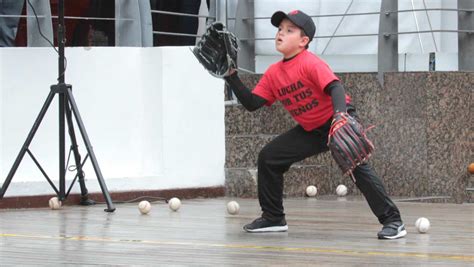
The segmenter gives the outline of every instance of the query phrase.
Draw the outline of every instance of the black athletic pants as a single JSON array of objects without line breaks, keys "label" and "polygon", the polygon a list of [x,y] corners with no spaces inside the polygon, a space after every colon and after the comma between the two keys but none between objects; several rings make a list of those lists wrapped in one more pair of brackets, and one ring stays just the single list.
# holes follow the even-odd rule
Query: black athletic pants
[{"label": "black athletic pants", "polygon": [[[259,154],[258,161],[258,195],[264,218],[273,221],[281,220],[285,216],[283,208],[283,175],[290,167],[294,163],[309,157],[329,150],[327,145],[330,120],[325,125],[310,132],[305,131],[300,125],[277,137],[265,146]],[[373,170],[369,163],[358,166],[353,173],[356,181],[356,185],[365,197],[372,211],[382,225],[394,221],[401,221],[400,213],[398,209],[388,196],[380,179]],[[354,106],[348,106],[348,113],[357,119]]]}]

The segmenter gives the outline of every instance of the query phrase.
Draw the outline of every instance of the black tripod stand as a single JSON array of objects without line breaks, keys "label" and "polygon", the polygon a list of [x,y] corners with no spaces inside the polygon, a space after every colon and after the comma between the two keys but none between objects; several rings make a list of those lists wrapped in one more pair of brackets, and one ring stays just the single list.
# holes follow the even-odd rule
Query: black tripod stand
[{"label": "black tripod stand", "polygon": [[[115,208],[107,188],[89,139],[74,98],[72,92],[72,86],[65,83],[65,60],[64,51],[65,41],[64,12],[64,0],[58,1],[58,31],[57,35],[58,39],[59,69],[59,73],[58,84],[51,86],[51,90],[40,112],[5,181],[0,192],[0,199],[3,198],[6,191],[25,154],[28,153],[54,190],[58,196],[59,200],[63,201],[67,198],[75,181],[78,179],[81,191],[81,205],[92,205],[96,203],[88,198],[88,191],[85,185],[84,174],[82,167],[89,156],[92,164],[104,197],[107,204],[106,212],[113,212]],[[56,93],[59,98],[59,191],[29,149],[29,147]],[[73,153],[77,173],[67,192],[65,183],[66,169],[65,144],[65,122],[66,120],[71,143],[69,154]],[[72,115],[74,115],[79,129],[88,153],[83,162],[79,153],[74,127]]]}]

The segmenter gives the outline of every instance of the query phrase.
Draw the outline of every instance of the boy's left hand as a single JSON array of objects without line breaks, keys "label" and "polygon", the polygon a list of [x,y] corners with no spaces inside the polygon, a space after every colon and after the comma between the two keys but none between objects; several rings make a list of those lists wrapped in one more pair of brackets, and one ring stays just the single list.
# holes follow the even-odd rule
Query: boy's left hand
[{"label": "boy's left hand", "polygon": [[367,137],[363,126],[347,113],[343,112],[339,112],[334,115],[329,133],[328,142],[328,146],[334,159],[343,172],[344,175],[351,175],[353,179],[352,171],[360,164],[368,160],[374,150],[374,147],[372,143]]},{"label": "boy's left hand", "polygon": [[219,78],[230,76],[237,68],[237,63],[238,41],[234,34],[226,30],[225,26],[221,22],[216,22],[210,25],[209,25],[206,31],[203,35],[200,40],[192,51],[193,53],[206,70],[212,75]]}]

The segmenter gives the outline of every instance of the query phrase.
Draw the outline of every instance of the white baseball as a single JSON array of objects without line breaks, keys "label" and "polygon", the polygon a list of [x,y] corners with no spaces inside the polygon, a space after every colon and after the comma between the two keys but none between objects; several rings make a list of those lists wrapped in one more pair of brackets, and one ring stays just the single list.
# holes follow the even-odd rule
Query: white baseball
[{"label": "white baseball", "polygon": [[311,185],[307,187],[306,190],[306,195],[310,197],[314,197],[317,193],[317,189],[316,186],[312,185]]},{"label": "white baseball", "polygon": [[341,184],[337,186],[336,190],[336,194],[339,196],[341,196],[341,197],[346,195],[348,190],[346,186]]},{"label": "white baseball", "polygon": [[430,226],[430,222],[427,218],[423,217],[421,217],[417,219],[415,223],[416,229],[417,229],[419,233],[425,233],[429,230]]},{"label": "white baseball", "polygon": [[231,201],[227,203],[227,210],[229,214],[234,215],[238,214],[240,209],[240,208],[239,204],[235,201]]},{"label": "white baseball", "polygon": [[149,202],[145,200],[144,200],[140,202],[139,201],[138,208],[141,214],[148,214],[151,210],[151,206],[150,202]]},{"label": "white baseball", "polygon": [[56,197],[51,197],[53,198],[50,198],[48,203],[50,208],[54,210],[60,209],[62,205],[61,201]]},{"label": "white baseball", "polygon": [[181,203],[180,199],[179,199],[175,197],[172,198],[168,201],[169,207],[171,210],[176,211],[180,208],[181,204]]}]

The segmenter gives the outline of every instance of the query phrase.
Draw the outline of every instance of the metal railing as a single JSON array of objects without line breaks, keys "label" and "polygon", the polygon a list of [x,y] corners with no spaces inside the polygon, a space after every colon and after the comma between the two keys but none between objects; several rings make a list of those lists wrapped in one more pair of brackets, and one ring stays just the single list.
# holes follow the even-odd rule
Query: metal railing
[{"label": "metal railing", "polygon": [[[207,23],[210,23],[217,20],[217,5],[218,1],[214,0],[210,0],[209,3],[208,9],[209,11],[209,15],[189,14],[190,13],[175,12],[159,10],[151,10],[151,14],[156,14],[176,16],[182,17],[201,18],[205,18]],[[180,32],[163,31],[155,30],[157,29],[153,30],[153,35],[178,36],[176,37],[194,37],[198,39],[201,37],[198,33],[193,34]]]},{"label": "metal railing", "polygon": [[[386,15],[394,13],[415,12],[424,11],[443,11],[466,12],[473,12],[474,10],[474,9],[463,9],[443,8],[429,8],[425,9],[414,9],[393,11],[375,12],[370,12],[348,13],[329,14],[317,15],[311,15],[309,16],[313,18],[330,17],[338,17],[355,16],[374,15],[378,15],[385,14]],[[256,17],[252,19],[251,17],[243,17],[242,20],[255,20],[266,19],[270,21],[271,17]],[[234,17],[229,17],[231,18],[227,18],[227,20],[236,20],[236,18]]]},{"label": "metal railing", "polygon": [[[424,0],[423,4],[425,8],[415,8],[412,1],[412,9],[398,10],[398,1],[390,0],[381,0],[381,6],[380,11],[372,12],[361,12],[349,13],[353,0],[346,9],[345,13],[311,15],[312,18],[322,18],[337,17],[341,18],[332,34],[314,36],[315,39],[329,39],[323,50],[323,55],[330,43],[335,38],[378,37],[378,67],[379,77],[383,78],[383,73],[387,71],[398,71],[398,35],[418,34],[421,49],[424,53],[424,48],[420,34],[431,33],[436,52],[438,48],[434,33],[456,33],[458,37],[458,58],[459,70],[474,70],[474,9],[474,0],[457,0],[458,8],[427,8]],[[254,0],[238,0],[235,10],[235,16],[228,16],[228,0],[210,0],[209,15],[192,14],[151,9],[150,1],[139,1],[115,0],[115,18],[66,16],[65,19],[99,21],[115,21],[115,46],[153,46],[153,38],[157,36],[170,36],[200,38],[199,33],[191,33],[168,31],[153,29],[152,15],[163,15],[193,18],[205,18],[208,23],[215,21],[225,21],[226,25],[232,24],[232,30],[240,40],[239,66],[246,70],[255,71],[255,42],[260,41],[274,40],[274,37],[255,37],[255,20],[271,20],[270,16],[255,17]],[[28,46],[45,46],[49,45],[40,38],[37,28],[41,28],[48,38],[53,39],[52,22],[58,16],[52,16],[49,5],[49,1],[32,1],[38,12],[37,17],[34,16],[28,6],[26,15],[0,15],[0,18],[9,18],[16,17],[28,19]],[[344,18],[352,16],[375,16],[379,16],[379,32],[365,33],[337,34],[339,28]],[[417,31],[398,31],[398,13],[408,13],[425,12],[428,18],[429,30],[420,30],[417,17],[414,17]],[[433,29],[430,18],[429,12],[458,12],[458,29]],[[223,3],[225,12],[221,12]]]},{"label": "metal railing", "polygon": [[[419,31],[413,31],[401,32],[383,33],[383,37],[388,37],[392,35],[416,34],[421,33],[437,33],[435,32],[444,33],[474,33],[474,30],[423,30]],[[312,38],[317,39],[337,38],[358,37],[378,36],[381,34],[379,33],[369,33],[367,34],[353,34],[331,35],[316,35]],[[263,37],[257,38],[259,37],[255,38],[239,38],[240,41],[254,41],[271,40],[275,40],[275,37]]]},{"label": "metal railing", "polygon": [[[154,35],[163,35],[189,37],[199,38],[200,37],[197,33],[173,32],[162,31],[153,29],[153,24],[152,15],[155,14],[177,16],[181,17],[204,18],[209,22],[216,20],[216,14],[217,4],[216,0],[211,0],[209,6],[209,16],[202,15],[158,10],[152,10],[150,1],[146,0],[135,1],[123,0],[115,0],[115,17],[113,18],[78,16],[65,16],[65,19],[70,20],[95,21],[106,21],[115,22],[115,46],[153,46]],[[53,20],[58,18],[58,16],[52,16],[50,1],[27,1],[27,15],[20,15],[23,4],[22,1],[18,1],[15,14],[0,14],[0,19],[15,18],[19,19],[23,18],[27,18],[27,46],[36,47],[49,46],[49,43],[40,35],[43,35],[50,41],[54,39],[53,26]]]},{"label": "metal railing", "polygon": [[[134,19],[121,18],[121,19],[110,18],[98,17],[88,17],[68,16],[64,16],[65,19],[81,20],[85,20],[106,21],[120,21],[118,20],[125,21],[133,21]],[[1,15],[0,13],[0,18],[31,18],[36,19],[34,18],[42,19],[46,19],[44,18],[51,19],[58,19],[58,16],[50,16],[40,15],[36,16],[32,15]]]},{"label": "metal railing", "polygon": [[[390,0],[382,0],[380,11],[376,12],[364,12],[350,13],[348,12],[353,2],[351,1],[345,13],[313,15],[310,17],[315,18],[342,17],[332,35],[317,35],[313,37],[316,39],[330,39],[323,51],[323,54],[326,49],[328,44],[334,38],[378,37],[378,76],[380,81],[383,82],[383,73],[389,71],[398,71],[398,35],[418,34],[421,48],[424,52],[420,34],[427,33],[431,33],[436,51],[439,51],[433,33],[458,33],[458,38],[459,50],[458,54],[459,70],[474,71],[474,23],[474,1],[470,0],[457,0],[458,8],[427,8],[423,0],[424,9],[416,9],[412,3],[412,9],[408,9],[398,10],[398,1]],[[270,16],[255,17],[254,9],[254,4],[252,0],[239,0],[235,16],[226,18],[226,25],[230,22],[235,23],[235,34],[239,38],[241,46],[240,52],[243,56],[239,55],[239,65],[249,70],[255,70],[255,41],[263,41],[274,40],[274,36],[270,37],[255,37],[254,30],[254,24],[256,20],[271,20]],[[369,16],[372,15],[379,15],[379,29],[377,33],[336,34],[337,31],[343,19],[349,16]],[[420,30],[418,24],[418,20],[414,14],[417,31],[398,31],[398,14],[409,12],[415,14],[418,12],[426,12],[428,19],[430,30]],[[458,12],[458,29],[433,29],[428,12]]]},{"label": "metal railing", "polygon": [[[199,15],[186,13],[174,12],[158,10],[151,10],[151,14],[156,14],[171,15],[183,17],[204,18],[209,21],[215,21],[217,16],[213,15],[209,15],[207,16],[203,15]],[[174,32],[158,31],[154,30],[152,34],[163,35],[174,36],[193,37],[200,38],[200,35],[196,33],[197,34],[190,34],[186,33]]]}]

